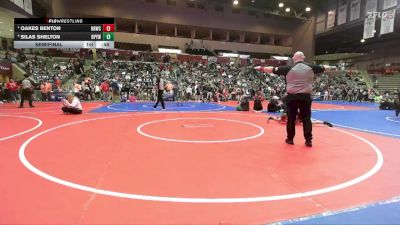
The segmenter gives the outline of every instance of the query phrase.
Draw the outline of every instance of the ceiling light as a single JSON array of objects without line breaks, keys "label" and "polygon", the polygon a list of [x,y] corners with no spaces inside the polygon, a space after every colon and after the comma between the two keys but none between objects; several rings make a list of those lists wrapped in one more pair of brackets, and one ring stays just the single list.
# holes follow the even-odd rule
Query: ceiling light
[{"label": "ceiling light", "polygon": [[361,41],[359,42],[364,43],[365,41],[365,39],[361,39]]},{"label": "ceiling light", "polygon": [[234,0],[233,3],[233,5],[238,5],[239,3],[239,1],[238,0]]},{"label": "ceiling light", "polygon": [[286,8],[285,10],[286,12],[290,12],[290,8]]},{"label": "ceiling light", "polygon": [[305,11],[306,9],[306,12],[310,12],[311,10],[311,8],[310,7],[306,7]]},{"label": "ceiling light", "polygon": [[284,3],[279,3],[278,7],[279,6],[281,9],[284,5]]}]

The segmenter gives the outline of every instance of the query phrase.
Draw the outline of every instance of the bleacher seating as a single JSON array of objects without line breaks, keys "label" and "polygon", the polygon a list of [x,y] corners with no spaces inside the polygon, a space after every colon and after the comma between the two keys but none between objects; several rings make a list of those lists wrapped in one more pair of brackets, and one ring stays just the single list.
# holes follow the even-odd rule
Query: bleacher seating
[{"label": "bleacher seating", "polygon": [[390,75],[381,75],[377,77],[377,87],[380,92],[387,91],[385,90],[390,90],[399,89],[400,87],[400,73],[396,73],[398,74]]}]

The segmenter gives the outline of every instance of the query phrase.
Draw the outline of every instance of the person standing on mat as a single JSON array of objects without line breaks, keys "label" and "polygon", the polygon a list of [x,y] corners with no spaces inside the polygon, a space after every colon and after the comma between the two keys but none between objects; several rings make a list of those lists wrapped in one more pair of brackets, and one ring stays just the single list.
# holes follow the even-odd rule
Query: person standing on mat
[{"label": "person standing on mat", "polygon": [[10,95],[9,101],[13,102],[13,103],[17,101],[18,96],[17,95],[18,90],[18,86],[17,82],[13,81],[15,80],[11,78],[6,84],[6,88],[8,91]]},{"label": "person standing on mat", "polygon": [[158,89],[157,96],[157,101],[155,105],[153,106],[155,110],[157,107],[159,102],[161,102],[162,110],[165,110],[165,106],[163,97],[164,89],[164,80],[162,76],[163,75],[161,75],[157,77],[156,85],[157,91]]},{"label": "person standing on mat", "polygon": [[335,67],[311,64],[304,62],[305,56],[303,52],[297,51],[292,58],[294,64],[289,66],[270,67],[272,66],[264,67],[257,66],[255,69],[266,73],[273,73],[277,75],[281,75],[286,77],[287,107],[288,120],[287,123],[287,137],[285,141],[288,144],[292,145],[294,144],[293,140],[295,136],[295,126],[298,110],[300,111],[300,116],[303,121],[303,130],[305,141],[305,145],[308,147],[312,147],[312,138],[311,105],[312,100],[311,95],[313,89],[312,85],[314,81],[315,74],[323,73],[327,69],[335,69]]},{"label": "person standing on mat", "polygon": [[29,103],[30,108],[34,107],[32,102],[33,100],[33,94],[34,86],[36,85],[36,81],[27,74],[24,74],[25,78],[21,83],[21,95],[20,104],[19,108],[23,108],[25,99],[28,99]]},{"label": "person standing on mat", "polygon": [[62,100],[63,105],[62,110],[64,113],[69,114],[82,114],[82,106],[78,98],[72,95],[73,94],[68,94],[66,98]]},{"label": "person standing on mat", "polygon": [[400,92],[398,92],[397,95],[397,97],[394,102],[395,107],[395,111],[396,117],[398,117],[400,113]]},{"label": "person standing on mat", "polygon": [[261,91],[259,91],[258,93],[257,91],[257,95],[254,97],[254,101],[253,110],[256,112],[262,112],[263,108],[262,103],[264,99],[263,99]]}]

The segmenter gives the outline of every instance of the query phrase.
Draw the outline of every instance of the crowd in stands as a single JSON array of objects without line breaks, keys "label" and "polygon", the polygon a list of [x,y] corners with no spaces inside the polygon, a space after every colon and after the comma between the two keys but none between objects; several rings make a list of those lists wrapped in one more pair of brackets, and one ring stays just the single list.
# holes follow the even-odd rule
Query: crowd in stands
[{"label": "crowd in stands", "polygon": [[[252,66],[242,67],[234,63],[226,64],[213,63],[205,64],[194,62],[173,62],[164,59],[158,62],[149,55],[143,53],[129,60],[119,60],[117,55],[110,56],[99,54],[97,61],[93,61],[84,69],[84,59],[79,58],[60,60],[55,60],[51,57],[42,57],[35,55],[26,56],[23,52],[18,53],[11,53],[7,52],[4,57],[8,60],[15,61],[30,75],[39,82],[36,88],[36,100],[50,101],[50,93],[59,92],[72,92],[82,100],[99,100],[116,102],[125,101],[131,98],[144,101],[152,101],[156,100],[155,80],[157,76],[161,76],[174,87],[164,94],[167,99],[178,101],[190,101],[194,100],[206,102],[215,102],[232,100],[239,101],[244,97],[252,99],[256,96],[261,99],[267,99],[271,101],[273,97],[281,99],[285,93],[285,78],[258,72]],[[381,93],[374,89],[368,89],[361,76],[357,74],[348,74],[343,72],[332,75],[323,75],[317,76],[314,89],[316,99],[325,100],[386,102],[393,102],[399,90]],[[10,81],[0,85],[1,99],[15,102],[18,98],[18,81]]]},{"label": "crowd in stands", "polygon": [[[83,59],[56,60],[51,57],[43,57],[36,54],[27,56],[24,52],[18,52],[20,53],[6,51],[3,58],[17,64],[26,74],[36,80],[35,93],[35,100],[49,101],[50,92],[60,92],[64,91],[63,82],[67,81],[76,74],[81,74],[84,72]],[[18,80],[11,79],[5,83],[0,83],[0,100],[5,101],[14,102],[20,98],[19,93],[15,95],[15,89],[18,90],[22,79]]]},{"label": "crowd in stands", "polygon": [[316,78],[314,90],[322,96],[323,100],[328,101],[334,100],[356,102],[362,102],[366,101],[375,102],[377,96],[380,96],[378,90],[372,88],[368,88],[362,77],[358,74],[339,73],[334,75],[328,75],[324,74]]},{"label": "crowd in stands", "polygon": [[[84,93],[84,98],[92,99],[91,95],[95,95],[97,84],[104,91],[101,87],[114,87],[115,91],[120,92],[123,101],[133,95],[139,100],[155,100],[156,96],[156,92],[154,88],[155,78],[161,76],[173,85],[173,89],[165,94],[169,97],[173,100],[184,101],[182,100],[215,101],[239,100],[243,96],[255,96],[256,92],[260,91],[267,96],[277,95],[282,96],[284,93],[284,80],[278,77],[271,76],[257,72],[251,67],[242,67],[232,64],[227,65],[214,63],[208,65],[204,65],[200,63],[174,62],[170,63],[152,62],[141,62],[110,60],[99,60],[91,65],[88,69],[90,76],[83,78],[77,78],[76,85],[89,91]],[[83,91],[73,90],[78,93]],[[83,82],[78,79],[83,79]]]}]

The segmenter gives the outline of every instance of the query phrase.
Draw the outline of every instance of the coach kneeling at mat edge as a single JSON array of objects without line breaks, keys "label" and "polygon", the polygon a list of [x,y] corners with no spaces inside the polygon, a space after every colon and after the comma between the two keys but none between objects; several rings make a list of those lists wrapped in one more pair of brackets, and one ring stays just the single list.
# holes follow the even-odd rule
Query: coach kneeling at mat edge
[{"label": "coach kneeling at mat edge", "polygon": [[300,109],[300,115],[303,120],[303,129],[306,146],[311,147],[312,145],[312,134],[311,111],[311,101],[312,85],[314,81],[315,74],[323,73],[327,69],[335,69],[335,67],[319,65],[315,65],[304,62],[305,57],[303,52],[298,51],[292,57],[294,65],[289,66],[271,67],[262,67],[258,66],[254,69],[267,73],[273,73],[277,75],[284,75],[286,78],[287,106],[288,119],[287,124],[287,136],[286,143],[292,145],[294,144],[293,140],[295,136],[295,126],[297,113]]},{"label": "coach kneeling at mat edge", "polygon": [[82,107],[80,102],[78,98],[73,96],[72,94],[68,94],[65,100],[64,98],[62,102],[63,104],[62,110],[64,113],[71,114],[82,114]]}]

